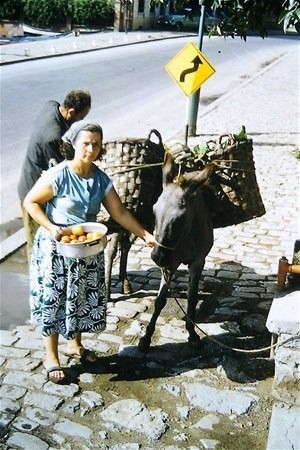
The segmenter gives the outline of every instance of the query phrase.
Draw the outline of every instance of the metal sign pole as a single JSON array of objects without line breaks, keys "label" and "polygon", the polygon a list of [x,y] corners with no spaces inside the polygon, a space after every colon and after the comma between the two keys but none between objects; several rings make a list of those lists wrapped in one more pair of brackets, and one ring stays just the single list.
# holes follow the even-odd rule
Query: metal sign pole
[{"label": "metal sign pole", "polygon": [[[189,97],[188,102],[188,115],[186,127],[186,134],[189,136],[196,136],[196,132],[197,120],[198,110],[200,95],[200,88],[196,92]],[[200,52],[202,49],[203,37],[204,27],[205,11],[205,7],[200,0],[201,9],[200,7],[200,16],[198,36],[198,45]],[[187,136],[186,141],[187,143]]]}]

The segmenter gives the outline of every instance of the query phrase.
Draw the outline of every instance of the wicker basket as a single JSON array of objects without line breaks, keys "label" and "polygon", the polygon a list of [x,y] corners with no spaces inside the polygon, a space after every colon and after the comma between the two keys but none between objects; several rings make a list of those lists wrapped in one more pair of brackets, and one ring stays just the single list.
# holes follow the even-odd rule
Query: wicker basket
[{"label": "wicker basket", "polygon": [[[152,129],[147,138],[135,138],[106,142],[104,146],[105,153],[102,158],[101,167],[112,179],[114,186],[126,208],[131,211],[143,226],[152,231],[154,227],[154,223],[153,206],[162,191],[162,169],[161,164],[163,161],[165,151],[160,133],[156,129]],[[116,231],[120,231],[121,227],[112,220],[106,211],[101,211],[98,216],[97,220],[107,225],[110,233]],[[151,140],[153,134],[156,136],[158,141],[157,143]],[[149,167],[139,167],[145,165]]]},{"label": "wicker basket", "polygon": [[212,179],[211,187],[205,191],[206,199],[212,213],[212,216],[214,228],[224,227],[241,223],[265,214],[265,209],[257,182],[253,157],[252,139],[247,139],[240,141],[233,137],[233,135],[224,135],[215,141],[208,141],[207,146],[208,150],[204,155],[196,157],[188,147],[181,151],[171,149],[177,163],[181,165],[181,171],[192,171],[203,168],[209,162],[214,161],[217,165],[217,169]]}]

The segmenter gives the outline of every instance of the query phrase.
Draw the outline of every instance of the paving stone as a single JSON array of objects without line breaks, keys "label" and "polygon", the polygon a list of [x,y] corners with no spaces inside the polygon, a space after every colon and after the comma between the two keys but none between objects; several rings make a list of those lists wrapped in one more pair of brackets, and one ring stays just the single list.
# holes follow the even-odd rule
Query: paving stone
[{"label": "paving stone", "polygon": [[[153,314],[147,313],[143,313],[139,315],[139,320],[146,322],[150,322],[152,315]],[[164,325],[165,323],[165,319],[162,317],[158,317],[157,321],[157,325]]]},{"label": "paving stone", "polygon": [[102,396],[98,393],[93,391],[83,391],[80,397],[81,401],[83,401],[88,406],[90,410],[97,408],[104,405],[104,401]]},{"label": "paving stone", "polygon": [[17,417],[12,423],[12,427],[17,430],[23,432],[30,432],[36,429],[40,426],[40,424],[31,420],[27,418],[21,417]]},{"label": "paving stone", "polygon": [[6,434],[7,429],[9,425],[15,418],[16,414],[11,412],[12,413],[2,412],[0,410],[0,437],[4,434]]},{"label": "paving stone", "polygon": [[93,383],[95,379],[95,375],[94,375],[90,373],[83,373],[79,375],[80,384],[81,383]]},{"label": "paving stone", "polygon": [[0,356],[7,359],[10,358],[24,358],[29,354],[29,350],[25,349],[18,349],[13,347],[9,347],[1,346],[0,349]]},{"label": "paving stone", "polygon": [[220,278],[232,280],[237,280],[239,277],[239,273],[232,271],[228,271],[222,270],[217,273],[217,278]]},{"label": "paving stone", "polygon": [[45,382],[45,377],[41,374],[35,374],[24,372],[15,371],[13,372],[9,372],[5,377],[3,381],[3,384],[9,384],[24,387],[35,390],[37,389],[41,389]]},{"label": "paving stone", "polygon": [[202,445],[205,450],[214,450],[220,443],[220,441],[212,439],[200,439],[200,441]]},{"label": "paving stone", "polygon": [[125,319],[131,319],[135,317],[137,315],[137,311],[126,308],[116,307],[112,309],[111,309],[109,313],[110,315],[114,315]]},{"label": "paving stone", "polygon": [[172,326],[168,322],[168,324],[161,326],[159,330],[160,332],[161,337],[165,338],[169,338],[175,340],[186,341],[188,338],[188,334],[187,330],[177,327]]},{"label": "paving stone", "polygon": [[64,399],[56,396],[38,392],[28,392],[25,397],[24,400],[24,405],[28,405],[40,408],[52,412],[56,410],[64,403]]},{"label": "paving stone", "polygon": [[13,432],[7,441],[7,444],[13,448],[17,448],[26,450],[30,449],[31,450],[47,450],[49,449],[49,445],[41,439],[35,436],[31,435],[27,433],[15,432]]},{"label": "paving stone", "polygon": [[118,356],[120,357],[139,358],[144,358],[145,356],[146,355],[142,352],[138,350],[137,346],[126,345],[122,344],[119,348],[118,352]]},{"label": "paving stone", "polygon": [[65,419],[58,421],[54,426],[54,428],[57,432],[65,434],[74,437],[72,438],[80,437],[78,438],[88,439],[90,438],[92,434],[92,430],[88,427],[67,419]]},{"label": "paving stone", "polygon": [[12,400],[8,398],[2,398],[0,404],[0,412],[11,414],[9,413],[17,413],[21,408],[20,404],[16,400]]},{"label": "paving stone", "polygon": [[110,350],[110,346],[98,340],[86,339],[85,338],[82,342],[84,346],[85,347],[98,353],[106,353]]},{"label": "paving stone", "polygon": [[176,397],[178,397],[180,395],[181,391],[179,386],[173,384],[167,383],[165,383],[161,385],[160,388],[166,391],[172,395]]},{"label": "paving stone", "polygon": [[124,331],[124,335],[127,336],[133,336],[140,337],[144,335],[145,333],[145,326],[138,321],[139,320],[135,320],[133,321],[132,321],[129,327]]},{"label": "paving stone", "polygon": [[200,408],[206,411],[228,415],[233,413],[239,415],[246,414],[252,405],[258,402],[259,398],[257,396],[246,394],[236,391],[226,389],[220,390],[204,384],[198,383],[199,384],[184,383],[186,394],[191,406]]},{"label": "paving stone", "polygon": [[45,427],[52,425],[53,423],[57,422],[58,418],[58,415],[54,413],[44,409],[30,406],[31,407],[26,407],[24,412],[25,416],[32,420],[34,422],[36,422]]},{"label": "paving stone", "polygon": [[7,398],[13,400],[18,400],[22,398],[26,394],[27,390],[26,388],[8,385],[2,384],[4,385],[0,386],[0,398]]},{"label": "paving stone", "polygon": [[224,327],[224,323],[222,322],[218,322],[214,323],[197,323],[197,326],[206,333],[210,336],[214,336],[228,334],[229,331],[225,328]]},{"label": "paving stone", "polygon": [[130,399],[125,399],[114,403],[100,413],[100,417],[104,421],[107,428],[120,429],[125,428],[125,429],[143,434],[149,439],[153,441],[157,441],[166,432],[168,416],[160,409],[152,410],[148,410],[148,408],[139,401]]},{"label": "paving stone", "polygon": [[80,410],[80,400],[78,399],[74,399],[71,401],[67,401],[63,406],[61,410],[62,412],[68,414],[73,415],[77,412],[76,411]]},{"label": "paving stone", "polygon": [[187,434],[183,433],[178,433],[173,436],[173,441],[176,442],[184,442],[188,441],[188,437]]},{"label": "paving stone", "polygon": [[18,348],[22,348],[32,350],[37,350],[42,349],[44,348],[42,339],[40,338],[29,338],[28,336],[24,336],[16,342],[15,347]]},{"label": "paving stone", "polygon": [[207,430],[213,430],[214,428],[220,421],[219,417],[213,414],[209,414],[205,416],[192,426],[192,428],[199,428]]},{"label": "paving stone", "polygon": [[43,391],[47,393],[47,394],[65,397],[67,398],[71,398],[75,396],[80,390],[79,386],[76,384],[72,383],[68,385],[61,385],[53,383],[46,383],[44,386]]},{"label": "paving stone", "polygon": [[4,330],[0,330],[0,345],[3,346],[9,346],[9,347],[15,344],[18,340],[19,339],[15,332],[15,331]]},{"label": "paving stone", "polygon": [[291,406],[284,403],[275,403],[273,406],[267,445],[266,450],[296,450],[299,446],[299,422],[300,408]]},{"label": "paving stone", "polygon": [[104,332],[99,334],[98,339],[102,341],[106,341],[115,344],[122,344],[123,340],[122,337]]},{"label": "paving stone", "polygon": [[187,406],[177,406],[176,409],[178,416],[183,419],[187,419],[189,416],[190,412],[190,408]]},{"label": "paving stone", "polygon": [[108,314],[107,317],[107,325],[111,324],[115,324],[119,323],[120,320],[117,316],[113,316]]},{"label": "paving stone", "polygon": [[140,303],[135,303],[128,301],[120,301],[115,304],[115,308],[127,309],[131,310],[135,312],[139,312],[140,313],[145,311],[146,310],[146,306]]},{"label": "paving stone", "polygon": [[21,371],[29,372],[33,371],[42,364],[41,360],[33,359],[28,357],[26,358],[11,359],[7,361],[6,368],[10,370],[14,370]]},{"label": "paving stone", "polygon": [[282,333],[286,333],[292,335],[298,333],[300,328],[300,291],[294,291],[274,298],[267,320],[266,325],[269,331],[278,335]]},{"label": "paving stone", "polygon": [[140,444],[136,443],[129,443],[124,442],[126,443],[117,444],[109,447],[109,450],[138,450],[141,448]]}]

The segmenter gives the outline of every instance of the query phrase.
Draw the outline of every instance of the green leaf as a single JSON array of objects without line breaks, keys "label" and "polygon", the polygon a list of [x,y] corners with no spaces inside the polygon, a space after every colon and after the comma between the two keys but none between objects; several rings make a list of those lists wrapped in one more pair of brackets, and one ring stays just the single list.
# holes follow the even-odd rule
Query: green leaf
[{"label": "green leaf", "polygon": [[197,145],[191,149],[193,154],[198,157],[201,156],[202,156],[209,151],[208,147],[204,146]]}]

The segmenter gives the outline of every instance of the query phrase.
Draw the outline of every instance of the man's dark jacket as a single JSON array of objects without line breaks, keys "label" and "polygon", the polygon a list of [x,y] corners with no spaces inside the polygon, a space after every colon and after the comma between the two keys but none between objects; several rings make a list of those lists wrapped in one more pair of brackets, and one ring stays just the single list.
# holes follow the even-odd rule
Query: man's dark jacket
[{"label": "man's dark jacket", "polygon": [[22,203],[26,195],[33,186],[43,171],[49,169],[49,162],[60,162],[64,159],[60,153],[59,148],[62,136],[67,130],[69,126],[59,111],[59,103],[55,101],[48,101],[41,112],[36,121],[31,135],[22,169],[21,176],[18,186],[18,194]]}]

